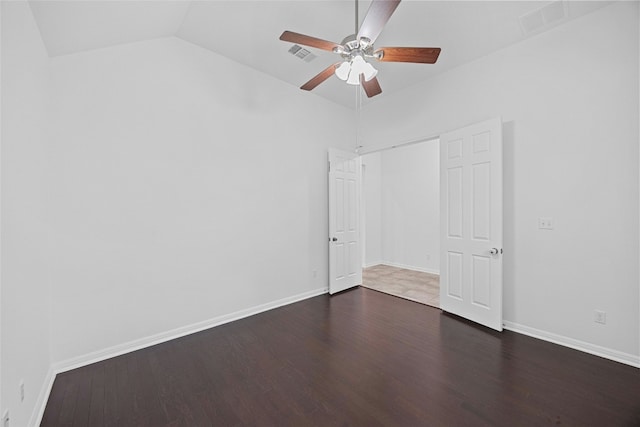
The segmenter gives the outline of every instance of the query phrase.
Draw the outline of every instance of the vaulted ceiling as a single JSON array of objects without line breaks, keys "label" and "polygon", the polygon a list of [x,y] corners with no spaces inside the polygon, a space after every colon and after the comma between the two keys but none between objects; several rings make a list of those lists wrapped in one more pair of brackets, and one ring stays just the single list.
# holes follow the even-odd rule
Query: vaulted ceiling
[{"label": "vaulted ceiling", "polygon": [[[176,36],[296,86],[300,85],[340,58],[333,53],[309,48],[315,57],[311,60],[303,60],[289,53],[292,44],[279,41],[282,30],[289,30],[336,42],[355,32],[355,2],[323,0],[273,1],[269,0],[253,1],[52,1],[30,1],[33,13],[50,57],[161,37]],[[383,90],[383,94],[360,102],[371,102],[450,69],[535,35],[611,3],[596,1],[431,1],[405,0],[400,4],[376,42],[376,46],[418,46],[443,48],[437,64],[373,63],[379,71],[378,78]],[[336,78],[331,78],[312,91],[317,95],[342,105],[353,108],[356,102],[354,89]],[[360,22],[366,13],[370,0],[361,0],[358,6]]]}]

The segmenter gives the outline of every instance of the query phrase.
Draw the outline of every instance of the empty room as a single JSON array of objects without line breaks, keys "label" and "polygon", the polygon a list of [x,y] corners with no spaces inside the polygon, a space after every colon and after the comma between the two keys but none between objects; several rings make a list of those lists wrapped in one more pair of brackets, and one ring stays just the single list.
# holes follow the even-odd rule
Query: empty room
[{"label": "empty room", "polygon": [[[312,1],[29,1],[1,1],[0,283],[0,426],[459,426],[640,426],[640,9],[637,1]],[[367,160],[396,146],[397,151],[429,140],[438,156],[424,168],[438,168],[437,209],[429,216],[439,227],[430,237],[434,249],[415,255],[425,270],[439,274],[439,298],[436,307],[399,298],[361,286],[369,217],[361,217]],[[394,236],[377,241],[378,253],[401,253],[403,247],[381,247]]]}]

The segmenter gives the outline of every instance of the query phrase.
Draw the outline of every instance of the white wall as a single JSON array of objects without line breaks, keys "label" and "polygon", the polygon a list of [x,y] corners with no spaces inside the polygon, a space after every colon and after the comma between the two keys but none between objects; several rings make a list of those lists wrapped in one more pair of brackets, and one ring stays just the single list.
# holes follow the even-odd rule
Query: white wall
[{"label": "white wall", "polygon": [[374,266],[382,263],[382,186],[381,179],[382,175],[381,166],[381,153],[377,152],[362,156],[362,163],[364,166],[364,171],[362,179],[363,183],[362,207],[364,212],[365,219],[363,232],[365,243],[365,254],[364,267]]},{"label": "white wall", "polygon": [[53,58],[52,63],[53,131],[47,175],[50,207],[49,225],[53,231],[52,358],[56,365],[68,366],[90,354],[172,330],[278,300],[327,288],[327,147],[351,148],[350,111],[174,37]]},{"label": "white wall", "polygon": [[439,274],[439,142],[435,140],[381,151],[364,155],[363,160],[365,167],[363,200],[366,213],[365,242],[365,266],[383,264]]},{"label": "white wall", "polygon": [[[363,110],[365,151],[432,136],[495,116],[501,116],[504,123],[505,240],[504,245],[504,317],[510,327],[640,364],[638,248],[638,2],[619,2],[612,5],[466,65],[459,67],[406,90],[367,105]],[[537,218],[541,216],[554,217],[555,230],[537,230]],[[607,311],[607,324],[603,326],[593,322],[595,309]]]},{"label": "white wall", "polygon": [[437,141],[431,141],[388,150],[381,152],[382,162],[382,258],[385,264],[439,274],[439,145]]},{"label": "white wall", "polygon": [[[39,394],[46,382],[50,364],[48,254],[46,216],[45,167],[47,160],[48,58],[27,2],[0,2],[2,10],[2,79],[1,218],[2,222],[0,311],[1,367],[2,377],[0,410],[2,414],[9,408],[12,426],[27,426]],[[20,380],[25,383],[25,400],[21,403],[19,388]]]}]

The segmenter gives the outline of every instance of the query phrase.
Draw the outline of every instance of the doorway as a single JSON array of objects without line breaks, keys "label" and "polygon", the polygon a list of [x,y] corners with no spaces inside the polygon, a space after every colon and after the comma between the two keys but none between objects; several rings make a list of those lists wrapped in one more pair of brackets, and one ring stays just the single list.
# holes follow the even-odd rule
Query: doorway
[{"label": "doorway", "polygon": [[440,176],[439,139],[425,141],[362,155],[362,198],[363,286],[439,308],[440,223]]}]

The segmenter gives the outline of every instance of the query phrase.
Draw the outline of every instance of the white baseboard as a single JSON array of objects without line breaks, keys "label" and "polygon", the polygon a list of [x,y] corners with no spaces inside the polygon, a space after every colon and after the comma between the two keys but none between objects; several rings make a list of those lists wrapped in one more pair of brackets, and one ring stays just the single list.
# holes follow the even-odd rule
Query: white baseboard
[{"label": "white baseboard", "polygon": [[36,427],[40,425],[43,417],[45,408],[55,379],[55,372],[51,366],[48,371],[42,386],[39,393],[28,425],[31,426]]},{"label": "white baseboard", "polygon": [[[306,292],[207,320],[125,343],[53,364],[48,372],[44,383],[41,389],[29,423],[30,426],[38,426],[42,419],[44,412],[56,375],[60,373],[154,345],[257,314],[269,310],[327,293],[328,287],[316,289]],[[504,320],[504,328],[519,333],[561,345],[629,365],[640,368],[640,357],[544,331]],[[407,266],[389,263],[382,263],[387,265],[438,274],[438,272]]]},{"label": "white baseboard", "polygon": [[383,264],[383,262],[381,261],[377,261],[376,262],[364,263],[366,264],[362,267],[364,268],[368,268],[373,267],[377,265]]},{"label": "white baseboard", "polygon": [[439,269],[434,269],[419,267],[408,265],[397,263],[385,261],[381,261],[379,264],[387,265],[388,266],[406,269],[422,272],[438,275],[440,274]]},{"label": "white baseboard", "polygon": [[503,321],[504,328],[508,330],[564,346],[618,362],[640,368],[640,357],[632,354],[622,352],[582,341],[545,331],[508,321]]},{"label": "white baseboard", "polygon": [[49,370],[46,380],[41,390],[29,424],[36,427],[40,424],[55,378],[57,374],[151,346],[237,320],[320,295],[327,293],[329,288],[323,287],[242,310],[171,330],[110,347],[81,356],[54,363]]},{"label": "white baseboard", "polygon": [[266,311],[316,296],[323,294],[328,292],[328,288],[324,287],[299,294],[228,314],[220,316],[207,320],[160,333],[147,337],[131,341],[54,364],[53,369],[56,374],[104,360],[154,345],[191,334],[220,325],[244,318]]}]

